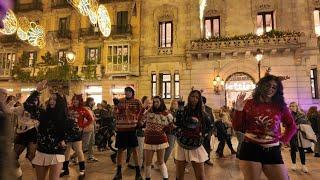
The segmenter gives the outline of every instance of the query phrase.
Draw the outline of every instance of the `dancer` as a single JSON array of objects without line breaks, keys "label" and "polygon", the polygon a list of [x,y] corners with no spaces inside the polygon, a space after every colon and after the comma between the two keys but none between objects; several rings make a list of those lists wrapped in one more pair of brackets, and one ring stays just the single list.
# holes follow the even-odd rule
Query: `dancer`
[{"label": "dancer", "polygon": [[[239,155],[241,169],[245,180],[253,180],[260,179],[260,175],[262,170],[268,179],[288,180],[289,176],[281,155],[280,142],[286,145],[297,130],[294,120],[285,103],[283,95],[283,86],[280,78],[272,75],[268,75],[259,80],[253,94],[253,99],[245,100],[246,93],[242,93],[238,95],[235,105],[235,111],[232,122],[235,130],[245,132],[245,139],[241,147]],[[282,136],[280,129],[281,121],[286,128],[284,133]]]},{"label": "dancer", "polygon": [[121,172],[123,157],[123,151],[129,148],[132,148],[134,161],[135,161],[136,174],[135,179],[137,180],[141,180],[143,179],[140,172],[140,168],[139,164],[137,148],[138,146],[138,139],[136,134],[136,130],[138,121],[138,115],[142,109],[142,105],[140,101],[134,98],[135,92],[132,87],[125,87],[125,98],[120,99],[115,108],[114,112],[116,119],[116,148],[118,148],[117,159],[117,170],[115,175],[113,179],[116,180],[122,180],[122,170]]},{"label": "dancer", "polygon": [[[50,179],[59,179],[60,171],[62,167],[62,164],[65,160],[64,152],[66,147],[64,139],[65,137],[65,130],[67,117],[66,106],[64,99],[57,93],[52,93],[47,104],[46,105],[46,109],[40,110],[40,124],[38,129],[37,148],[36,154],[32,162],[35,165],[37,177],[38,180],[44,180],[49,172]],[[43,81],[37,85],[36,91],[33,92],[28,99],[33,102],[35,98],[37,98],[41,91],[46,88],[46,81]]]},{"label": "dancer", "polygon": [[164,155],[165,149],[169,147],[168,139],[165,133],[166,129],[169,130],[170,124],[173,129],[173,116],[168,112],[163,99],[159,96],[155,96],[153,99],[153,104],[150,110],[144,112],[142,121],[146,123],[144,148],[145,150],[145,172],[146,180],[151,180],[151,166],[153,158],[155,151],[157,155],[157,162],[160,170],[162,174],[164,180],[168,180],[168,172],[166,164],[164,162]]},{"label": "dancer", "polygon": [[184,107],[184,103],[180,101],[179,104],[179,109],[177,113],[176,119],[177,133],[177,141],[175,149],[176,171],[176,176],[178,180],[184,180],[185,167],[187,162],[191,162],[194,170],[195,174],[197,180],[205,180],[204,162],[208,160],[208,155],[206,151],[203,146],[203,141],[206,135],[211,132],[212,124],[211,126],[212,121],[208,117],[204,109],[201,96],[201,92],[197,90],[192,90],[188,97],[188,104]]},{"label": "dancer", "polygon": [[79,168],[80,172],[79,175],[79,179],[83,179],[85,175],[85,161],[83,152],[82,147],[82,131],[81,127],[85,127],[88,126],[88,122],[92,121],[92,118],[90,114],[84,107],[82,95],[77,95],[75,94],[72,98],[72,104],[70,108],[69,106],[69,115],[67,123],[67,129],[66,138],[67,146],[65,154],[65,161],[63,164],[63,171],[60,175],[60,177],[62,177],[66,175],[69,175],[69,163],[71,154],[71,149],[73,149],[74,150],[79,162]]}]

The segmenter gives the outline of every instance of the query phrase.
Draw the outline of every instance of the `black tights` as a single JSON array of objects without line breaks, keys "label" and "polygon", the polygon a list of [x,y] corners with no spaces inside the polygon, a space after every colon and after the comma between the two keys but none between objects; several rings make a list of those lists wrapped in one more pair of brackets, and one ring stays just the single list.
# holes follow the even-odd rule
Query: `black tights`
[{"label": "black tights", "polygon": [[291,151],[291,159],[293,164],[296,164],[296,153],[297,149],[298,149],[300,157],[301,163],[303,165],[305,165],[305,160],[306,162],[304,148],[300,147],[296,148],[292,148]]},{"label": "black tights", "polygon": [[220,141],[218,147],[216,151],[219,155],[223,155],[223,151],[226,143],[227,143],[227,145],[233,154],[234,151],[235,153],[235,151],[232,146],[231,139],[230,137],[226,137],[226,138]]}]

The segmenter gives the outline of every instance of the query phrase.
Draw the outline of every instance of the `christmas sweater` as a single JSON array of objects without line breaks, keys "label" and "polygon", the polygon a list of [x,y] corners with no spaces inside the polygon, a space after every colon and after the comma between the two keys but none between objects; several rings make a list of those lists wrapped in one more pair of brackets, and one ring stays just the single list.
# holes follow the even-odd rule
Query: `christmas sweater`
[{"label": "christmas sweater", "polygon": [[135,131],[137,126],[138,121],[138,117],[140,112],[142,108],[142,105],[140,101],[134,98],[126,99],[127,98],[124,98],[120,99],[118,104],[115,106],[114,111],[115,116],[116,120],[116,131],[121,131],[119,132],[128,131]]},{"label": "christmas sweater", "polygon": [[83,129],[87,127],[92,124],[94,120],[92,114],[84,107],[77,107],[71,106],[70,108],[69,106],[69,111],[74,111],[75,115],[75,116],[77,119],[78,124],[81,129]]},{"label": "christmas sweater", "polygon": [[[281,142],[288,143],[297,130],[295,122],[288,108],[286,107],[281,111],[280,106],[274,103],[255,103],[253,99],[249,99],[246,103],[243,110],[241,111],[236,110],[233,115],[233,128],[237,131],[241,131],[245,133],[245,139],[251,142],[262,145],[269,145]],[[283,134],[281,134],[281,123],[283,123],[285,130]]]},{"label": "christmas sweater", "polygon": [[169,130],[170,129],[170,125],[173,125],[173,116],[167,111],[156,113],[154,113],[150,111],[149,111],[143,116],[142,121],[146,123],[146,127],[144,132],[145,138],[145,144],[156,145],[162,144],[168,142],[168,140],[165,132]]}]

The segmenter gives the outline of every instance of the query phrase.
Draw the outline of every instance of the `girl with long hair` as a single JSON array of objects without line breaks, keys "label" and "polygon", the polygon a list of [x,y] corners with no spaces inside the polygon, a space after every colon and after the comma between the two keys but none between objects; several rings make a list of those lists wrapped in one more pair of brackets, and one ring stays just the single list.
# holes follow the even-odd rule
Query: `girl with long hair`
[{"label": "girl with long hair", "polygon": [[145,154],[145,172],[146,180],[150,180],[151,176],[151,166],[154,153],[156,152],[157,156],[157,162],[160,170],[162,174],[164,180],[168,180],[168,171],[166,165],[164,161],[164,155],[165,149],[169,147],[168,140],[165,131],[169,129],[170,125],[173,125],[173,119],[172,115],[168,112],[165,104],[163,100],[160,96],[154,96],[152,106],[148,111],[143,112],[142,122],[146,123],[145,134],[145,140],[144,144]]},{"label": "girl with long hair", "polygon": [[314,156],[316,157],[320,157],[320,114],[319,114],[316,106],[311,106],[308,111],[307,116],[308,119],[311,124],[312,128],[315,133],[317,137],[317,142],[315,142],[314,153],[315,153]]},{"label": "girl with long hair", "polygon": [[[45,109],[42,109],[40,112],[38,133],[37,142],[37,150],[34,158],[31,162],[35,165],[37,177],[38,180],[45,180],[49,171],[49,179],[59,179],[60,170],[65,159],[64,153],[66,145],[65,144],[65,131],[67,116],[67,107],[65,101],[61,95],[57,93],[51,93],[50,97]],[[32,99],[37,97],[40,93],[40,92],[46,88],[46,80],[37,85],[36,91],[31,94],[29,98]]]},{"label": "girl with long hair", "polygon": [[[235,110],[232,123],[235,130],[243,132],[245,134],[245,138],[243,142],[239,153],[240,165],[245,180],[252,180],[259,179],[262,171],[268,179],[288,180],[289,176],[281,155],[280,143],[287,144],[296,131],[297,129],[292,116],[284,101],[283,92],[283,86],[280,78],[272,75],[268,75],[259,80],[253,94],[253,98],[251,99],[245,100],[246,93],[242,93],[238,95],[235,105]],[[281,134],[280,123],[283,123],[286,128],[284,134]]]},{"label": "girl with long hair", "polygon": [[92,121],[91,116],[88,111],[84,108],[84,104],[83,100],[82,95],[77,95],[75,94],[72,98],[72,103],[70,107],[69,108],[69,115],[68,119],[67,128],[66,138],[67,146],[65,154],[65,161],[63,164],[63,171],[60,175],[60,177],[62,177],[66,175],[69,175],[69,169],[68,167],[69,165],[71,149],[73,149],[78,158],[79,162],[79,168],[80,170],[79,179],[83,178],[85,175],[85,161],[83,152],[82,147],[82,128],[88,126],[88,122]]},{"label": "girl with long hair", "polygon": [[290,153],[292,162],[292,166],[291,169],[295,171],[297,169],[296,164],[296,152],[299,151],[300,159],[302,166],[302,168],[303,172],[307,173],[308,171],[307,167],[306,166],[306,160],[304,148],[301,142],[300,136],[298,134],[300,130],[299,125],[302,124],[308,124],[308,121],[306,116],[299,106],[296,102],[291,102],[289,106],[289,108],[293,117],[298,128],[298,130],[294,135],[290,141]]},{"label": "girl with long hair", "polygon": [[175,125],[177,126],[176,133],[177,138],[177,142],[175,147],[175,151],[174,155],[176,164],[176,176],[178,180],[184,180],[185,167],[187,162],[191,162],[194,170],[195,174],[197,180],[205,180],[204,162],[209,159],[206,151],[203,146],[203,142],[204,138],[212,129],[212,123],[210,119],[204,110],[202,99],[201,92],[197,90],[192,90],[188,97],[188,102],[186,106],[184,106],[184,102],[180,101],[179,104],[179,109],[177,112]]}]

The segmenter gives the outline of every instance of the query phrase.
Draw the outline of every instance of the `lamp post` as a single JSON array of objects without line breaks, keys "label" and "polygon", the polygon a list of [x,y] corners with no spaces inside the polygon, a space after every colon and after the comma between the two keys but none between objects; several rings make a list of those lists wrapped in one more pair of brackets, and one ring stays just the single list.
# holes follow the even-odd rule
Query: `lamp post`
[{"label": "lamp post", "polygon": [[259,79],[260,81],[261,75],[261,61],[263,58],[263,54],[261,50],[262,49],[257,49],[257,52],[255,57],[258,62],[258,67]]},{"label": "lamp post", "polygon": [[66,58],[68,63],[73,63],[75,59],[75,53],[72,51],[68,51],[66,54]]}]

